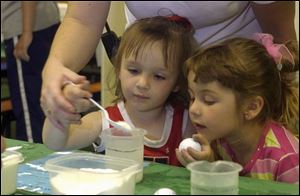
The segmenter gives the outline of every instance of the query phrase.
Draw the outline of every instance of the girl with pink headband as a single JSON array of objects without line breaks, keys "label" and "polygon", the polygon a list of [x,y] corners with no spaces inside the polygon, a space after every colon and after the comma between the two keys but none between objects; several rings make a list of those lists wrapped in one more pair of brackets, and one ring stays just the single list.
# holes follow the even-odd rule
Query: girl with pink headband
[{"label": "girl with pink headband", "polygon": [[210,157],[210,160],[224,160],[236,162],[244,166],[239,175],[256,178],[291,183],[299,183],[299,143],[296,131],[292,128],[299,115],[298,109],[299,103],[298,84],[296,80],[296,73],[299,69],[297,44],[291,41],[284,44],[274,44],[272,35],[265,34],[256,34],[256,41],[243,38],[234,38],[208,48],[198,50],[186,63],[186,75],[188,79],[190,102],[189,112],[190,118],[198,133],[194,135],[194,139],[202,143],[202,151],[198,152],[192,149],[177,151],[177,156],[183,165]]}]

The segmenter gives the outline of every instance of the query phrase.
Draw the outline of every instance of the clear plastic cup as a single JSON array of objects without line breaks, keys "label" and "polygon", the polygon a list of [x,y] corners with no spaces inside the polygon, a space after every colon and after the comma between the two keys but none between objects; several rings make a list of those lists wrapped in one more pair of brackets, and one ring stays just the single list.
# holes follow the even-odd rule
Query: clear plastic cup
[{"label": "clear plastic cup", "polygon": [[141,171],[137,174],[136,178],[136,182],[140,182],[142,180],[143,176],[143,171],[144,149],[144,136],[147,132],[143,129],[139,128],[133,128],[130,132],[124,131],[114,128],[109,128],[102,131],[102,137],[105,147],[105,154],[109,156],[119,157],[124,158],[131,159],[137,161],[140,165]]},{"label": "clear plastic cup", "polygon": [[2,153],[1,154],[2,165],[1,170],[1,195],[5,195],[12,194],[16,191],[17,177],[17,170],[20,163],[24,161],[23,155],[20,152],[7,150]]},{"label": "clear plastic cup", "polygon": [[242,166],[236,163],[227,161],[217,161],[213,162],[203,161],[197,161],[187,165],[187,169],[191,170],[191,195],[237,195],[239,190],[238,186],[239,182],[239,173],[242,169]]}]

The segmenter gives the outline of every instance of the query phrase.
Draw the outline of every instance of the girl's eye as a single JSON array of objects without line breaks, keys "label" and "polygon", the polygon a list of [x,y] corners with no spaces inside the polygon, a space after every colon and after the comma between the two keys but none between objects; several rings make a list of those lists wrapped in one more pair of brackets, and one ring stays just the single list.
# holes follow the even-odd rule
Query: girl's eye
[{"label": "girl's eye", "polygon": [[128,72],[130,72],[132,74],[138,74],[140,72],[136,69],[132,68],[128,68]]},{"label": "girl's eye", "polygon": [[165,80],[165,77],[161,75],[155,75],[155,77],[154,75],[155,79],[160,80]]},{"label": "girl's eye", "polygon": [[208,105],[212,105],[216,102],[212,101],[206,101],[204,102]]},{"label": "girl's eye", "polygon": [[204,96],[203,99],[204,103],[208,105],[213,105],[216,101],[210,97],[206,96]]}]

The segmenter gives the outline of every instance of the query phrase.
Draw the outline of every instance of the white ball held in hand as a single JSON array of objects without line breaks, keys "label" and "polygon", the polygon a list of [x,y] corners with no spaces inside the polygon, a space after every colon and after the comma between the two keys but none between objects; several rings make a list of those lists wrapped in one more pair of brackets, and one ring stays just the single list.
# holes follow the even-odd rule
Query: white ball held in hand
[{"label": "white ball held in hand", "polygon": [[192,138],[187,138],[185,139],[180,143],[179,148],[180,151],[184,149],[186,150],[189,147],[191,147],[198,151],[201,151],[201,145]]},{"label": "white ball held in hand", "polygon": [[155,195],[176,195],[176,192],[173,190],[169,188],[161,188],[157,190],[154,194]]}]

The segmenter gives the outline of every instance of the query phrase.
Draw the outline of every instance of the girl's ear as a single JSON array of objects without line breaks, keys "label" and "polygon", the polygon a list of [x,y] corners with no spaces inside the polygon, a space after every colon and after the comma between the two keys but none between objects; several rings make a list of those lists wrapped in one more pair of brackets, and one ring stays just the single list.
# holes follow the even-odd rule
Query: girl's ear
[{"label": "girl's ear", "polygon": [[257,96],[253,98],[252,98],[246,103],[244,112],[244,116],[246,120],[251,120],[255,118],[261,111],[264,105],[264,100],[261,96]]}]

